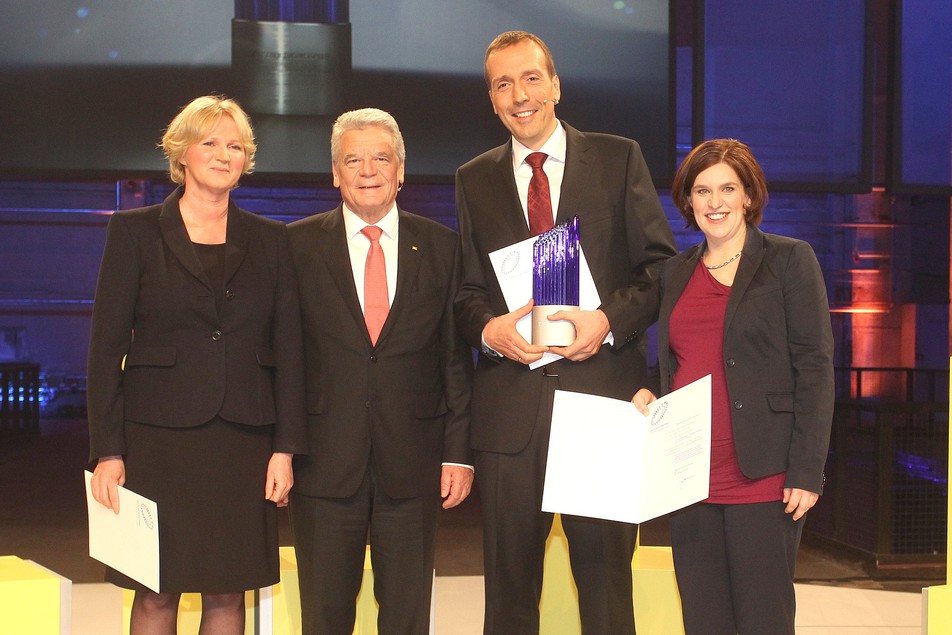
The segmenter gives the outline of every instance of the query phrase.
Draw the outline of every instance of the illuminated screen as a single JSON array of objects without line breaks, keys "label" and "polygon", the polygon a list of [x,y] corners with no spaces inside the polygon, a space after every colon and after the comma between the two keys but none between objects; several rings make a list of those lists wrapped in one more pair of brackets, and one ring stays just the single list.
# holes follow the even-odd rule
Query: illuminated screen
[{"label": "illuminated screen", "polygon": [[[557,115],[579,129],[615,133],[639,140],[657,182],[669,181],[673,163],[669,98],[669,8],[664,0],[524,0],[517,2],[494,0],[357,0],[336,3],[346,22],[331,24],[286,24],[234,19],[248,0],[37,0],[8,4],[0,28],[0,113],[0,173],[6,176],[103,176],[158,175],[167,169],[157,145],[165,126],[182,106],[196,96],[215,92],[235,97],[250,111],[259,144],[257,173],[264,177],[299,179],[329,174],[329,127],[341,110],[374,105],[394,114],[407,141],[407,174],[438,179],[452,176],[460,164],[507,139],[507,133],[493,113],[482,74],[484,49],[495,35],[509,29],[528,29],[543,38],[553,51],[563,92]],[[285,74],[268,72],[281,46]],[[335,70],[341,62],[347,67],[342,75]]]},{"label": "illuminated screen", "polygon": [[778,9],[778,3],[759,0],[707,1],[705,19],[704,138],[729,137],[739,138],[751,147],[772,183],[801,183],[850,191],[867,191],[870,172],[864,106],[871,101],[865,82],[866,68],[865,0],[798,0]]},{"label": "illuminated screen", "polygon": [[948,36],[952,27],[952,4],[938,0],[904,0],[901,4],[901,39],[899,83],[900,115],[900,183],[907,189],[946,191],[952,187],[952,44]]}]

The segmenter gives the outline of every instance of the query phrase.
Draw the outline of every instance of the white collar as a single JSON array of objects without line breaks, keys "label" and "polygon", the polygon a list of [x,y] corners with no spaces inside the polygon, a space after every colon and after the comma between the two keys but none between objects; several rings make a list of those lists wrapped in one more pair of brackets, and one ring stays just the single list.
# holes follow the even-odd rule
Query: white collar
[{"label": "white collar", "polygon": [[[557,120],[557,127],[538,151],[543,152],[551,158],[559,161],[565,163],[567,136],[564,128],[559,120]],[[513,164],[517,169],[525,160],[528,155],[536,151],[529,148],[517,140],[513,137],[512,142]]]},{"label": "white collar", "polygon": [[[342,203],[343,216],[346,236],[351,239],[364,228],[368,224],[347,207],[346,203]],[[385,235],[392,239],[396,237],[396,233],[399,219],[396,202],[391,208],[384,217],[374,224],[381,229]]]}]

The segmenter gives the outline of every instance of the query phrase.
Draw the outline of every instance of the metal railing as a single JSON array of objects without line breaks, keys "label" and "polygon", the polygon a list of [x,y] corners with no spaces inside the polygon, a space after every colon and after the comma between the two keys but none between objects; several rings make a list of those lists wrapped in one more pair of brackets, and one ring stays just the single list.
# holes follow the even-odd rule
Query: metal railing
[{"label": "metal railing", "polygon": [[871,558],[877,567],[893,565],[944,564],[946,552],[949,430],[948,371],[898,368],[837,368],[838,398],[835,407],[830,451],[827,461],[825,490],[805,528],[808,533],[852,549]]},{"label": "metal railing", "polygon": [[901,402],[923,401],[928,402],[949,401],[949,369],[926,369],[895,367],[839,367],[835,369],[837,399],[872,399],[878,401]]}]

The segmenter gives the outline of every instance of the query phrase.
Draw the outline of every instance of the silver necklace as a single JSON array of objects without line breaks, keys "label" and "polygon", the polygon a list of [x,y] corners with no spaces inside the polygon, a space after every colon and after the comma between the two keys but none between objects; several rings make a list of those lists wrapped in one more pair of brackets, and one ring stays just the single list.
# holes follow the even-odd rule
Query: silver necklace
[{"label": "silver necklace", "polygon": [[715,265],[704,265],[706,269],[710,270],[714,270],[722,268],[728,265],[734,261],[742,255],[742,251],[737,253],[729,259],[721,264]]}]

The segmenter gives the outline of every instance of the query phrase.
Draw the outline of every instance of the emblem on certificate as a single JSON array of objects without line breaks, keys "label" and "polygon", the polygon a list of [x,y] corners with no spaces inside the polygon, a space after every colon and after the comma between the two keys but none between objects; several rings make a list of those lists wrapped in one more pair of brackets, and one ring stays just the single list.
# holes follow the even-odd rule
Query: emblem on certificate
[{"label": "emblem on certificate", "polygon": [[579,218],[575,217],[570,221],[560,224],[539,235],[533,245],[533,299],[531,339],[533,345],[554,346],[568,346],[575,340],[576,334],[574,324],[566,320],[549,321],[548,316],[561,311],[579,311],[579,277],[580,263]]}]

